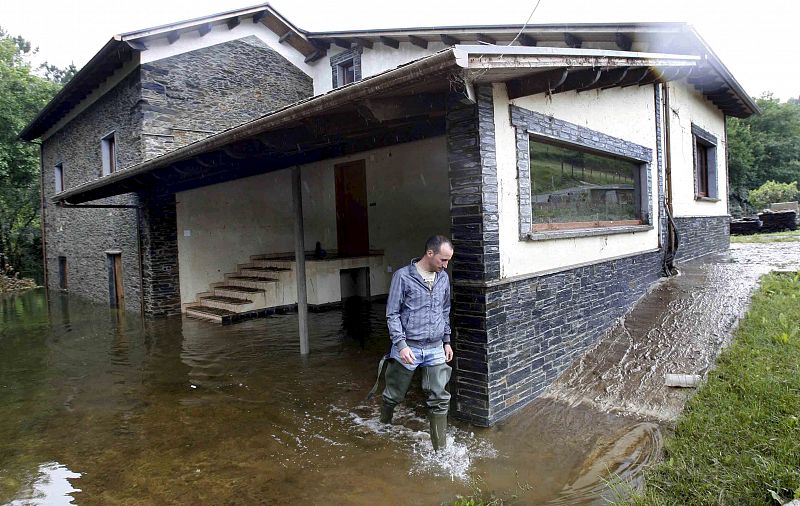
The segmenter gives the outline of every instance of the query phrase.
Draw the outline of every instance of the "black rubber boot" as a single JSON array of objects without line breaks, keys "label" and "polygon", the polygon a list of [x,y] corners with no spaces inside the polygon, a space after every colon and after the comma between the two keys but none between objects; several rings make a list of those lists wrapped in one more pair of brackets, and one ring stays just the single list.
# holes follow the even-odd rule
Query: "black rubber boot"
[{"label": "black rubber boot", "polygon": [[383,423],[391,423],[395,406],[399,403],[403,401],[410,385],[414,372],[413,370],[409,370],[395,360],[390,360],[386,368],[385,377],[385,388],[382,395],[383,401],[380,420]]},{"label": "black rubber boot", "polygon": [[452,372],[452,368],[446,364],[441,365],[425,367],[423,369],[422,388],[428,395],[426,402],[429,410],[429,415],[431,439],[434,450],[438,451],[447,447],[447,416],[449,409],[450,393],[446,390],[446,386],[449,381]]},{"label": "black rubber boot", "polygon": [[447,446],[447,429],[448,423],[447,418],[447,414],[437,414],[431,413],[429,415],[431,440],[434,451],[444,450]]}]

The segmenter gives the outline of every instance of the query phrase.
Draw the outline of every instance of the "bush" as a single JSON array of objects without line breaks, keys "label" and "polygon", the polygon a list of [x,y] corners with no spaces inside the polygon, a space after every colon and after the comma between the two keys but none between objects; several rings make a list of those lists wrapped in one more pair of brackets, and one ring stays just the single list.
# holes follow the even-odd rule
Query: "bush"
[{"label": "bush", "polygon": [[800,197],[800,192],[797,181],[790,183],[779,183],[770,179],[758,188],[749,191],[748,198],[749,202],[757,209],[761,209],[769,207],[771,203],[794,201]]}]

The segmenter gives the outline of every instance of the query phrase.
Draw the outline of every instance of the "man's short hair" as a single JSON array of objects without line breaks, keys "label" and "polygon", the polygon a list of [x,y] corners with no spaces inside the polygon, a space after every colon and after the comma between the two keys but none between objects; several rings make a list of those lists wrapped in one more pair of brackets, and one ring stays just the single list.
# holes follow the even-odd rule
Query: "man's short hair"
[{"label": "man's short hair", "polygon": [[425,252],[432,250],[434,254],[439,253],[442,245],[447,244],[452,248],[452,243],[448,237],[441,235],[434,235],[427,239],[425,246]]}]

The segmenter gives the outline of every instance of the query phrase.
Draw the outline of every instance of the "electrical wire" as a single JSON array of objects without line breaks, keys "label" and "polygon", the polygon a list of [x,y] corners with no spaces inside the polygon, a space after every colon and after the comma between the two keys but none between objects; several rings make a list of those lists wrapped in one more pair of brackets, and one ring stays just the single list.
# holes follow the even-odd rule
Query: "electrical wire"
[{"label": "electrical wire", "polygon": [[507,45],[510,46],[516,41],[527,27],[533,17],[534,14],[538,8],[542,0],[537,0],[537,1],[527,20],[513,40]]}]

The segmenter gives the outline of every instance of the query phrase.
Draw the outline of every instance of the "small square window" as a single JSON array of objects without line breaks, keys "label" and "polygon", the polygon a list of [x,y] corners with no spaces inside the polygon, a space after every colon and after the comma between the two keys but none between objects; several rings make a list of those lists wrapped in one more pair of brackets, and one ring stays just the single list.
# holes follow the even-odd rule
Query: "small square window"
[{"label": "small square window", "polygon": [[108,175],[116,172],[117,167],[116,160],[116,152],[115,133],[112,133],[101,139],[102,165],[102,175]]},{"label": "small square window", "polygon": [[63,163],[59,163],[54,166],[54,175],[55,189],[55,193],[60,193],[64,191],[63,165]]},{"label": "small square window", "polygon": [[361,79],[361,53],[362,49],[359,46],[339,53],[330,58],[333,88],[337,88],[357,81]]}]

